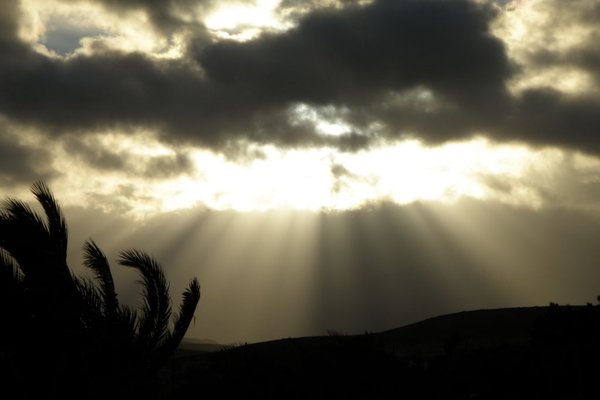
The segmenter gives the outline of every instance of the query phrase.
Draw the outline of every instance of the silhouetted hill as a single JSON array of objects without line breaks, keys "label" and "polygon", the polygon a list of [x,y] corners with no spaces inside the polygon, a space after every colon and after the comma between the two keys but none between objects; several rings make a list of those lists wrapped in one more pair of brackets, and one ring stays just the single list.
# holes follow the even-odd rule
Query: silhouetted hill
[{"label": "silhouetted hill", "polygon": [[[386,350],[400,356],[406,356],[419,353],[424,356],[433,356],[445,353],[449,340],[457,339],[459,348],[472,349],[503,344],[524,344],[530,339],[535,319],[549,310],[547,306],[535,307],[510,308],[467,311],[434,317],[412,324],[386,331],[368,334],[374,339],[385,346]],[[307,351],[318,351],[334,342],[364,336],[361,334],[355,335],[334,334],[321,336],[279,339],[271,341],[248,344],[241,346],[226,345],[186,339],[179,350],[209,352],[221,350],[232,353],[240,352],[271,359],[278,359],[286,363],[292,363]]]},{"label": "silhouetted hill", "polygon": [[548,307],[512,308],[469,311],[435,317],[399,328],[377,333],[290,338],[239,346],[230,346],[216,352],[180,350],[171,364],[170,384],[174,398],[185,398],[201,390],[203,394],[252,398],[384,398],[461,399],[600,398],[596,377],[600,370],[596,362],[600,357],[600,306],[559,306],[555,304]]},{"label": "silhouetted hill", "polygon": [[178,347],[177,351],[182,352],[194,353],[195,352],[210,352],[224,350],[222,349],[226,346],[213,340],[203,339],[184,338]]},{"label": "silhouetted hill", "polygon": [[505,345],[520,345],[525,344],[530,340],[535,320],[548,311],[548,307],[534,307],[491,309],[467,311],[430,318],[416,323],[376,334],[377,338],[385,343],[397,355],[407,355],[418,353],[429,356],[444,354],[453,340],[459,348],[466,350],[490,346]]}]

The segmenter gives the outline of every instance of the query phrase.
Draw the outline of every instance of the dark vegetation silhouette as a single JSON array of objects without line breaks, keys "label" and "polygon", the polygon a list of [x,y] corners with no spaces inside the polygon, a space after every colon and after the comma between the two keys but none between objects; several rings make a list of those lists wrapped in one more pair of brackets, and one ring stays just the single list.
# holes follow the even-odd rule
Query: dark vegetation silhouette
[{"label": "dark vegetation silhouette", "polygon": [[123,266],[136,269],[141,276],[142,298],[140,306],[135,307],[119,304],[108,260],[98,246],[91,239],[84,244],[84,264],[92,273],[93,278],[79,277],[72,273],[67,264],[67,226],[60,207],[48,187],[42,181],[32,185],[32,192],[44,211],[43,218],[25,203],[14,199],[6,200],[0,213],[0,371],[3,398],[20,399],[88,398],[100,399],[137,398],[156,398],[159,392],[156,382],[156,374],[167,362],[181,341],[193,317],[200,295],[199,282],[194,278],[184,292],[179,310],[173,318],[168,282],[159,263],[144,252],[129,249],[120,254],[119,263]]}]

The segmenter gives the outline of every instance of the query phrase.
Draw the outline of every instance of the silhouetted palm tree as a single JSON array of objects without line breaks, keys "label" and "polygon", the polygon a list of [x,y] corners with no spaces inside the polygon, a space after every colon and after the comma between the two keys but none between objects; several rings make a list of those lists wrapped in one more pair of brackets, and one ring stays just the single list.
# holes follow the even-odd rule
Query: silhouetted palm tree
[{"label": "silhouetted palm tree", "polygon": [[141,275],[143,301],[138,309],[119,304],[108,260],[96,244],[90,240],[84,244],[84,265],[93,272],[93,279],[76,277],[67,266],[67,227],[61,209],[48,187],[42,181],[32,185],[32,192],[44,210],[46,218],[42,218],[24,202],[13,199],[6,200],[0,215],[0,335],[0,374],[20,390],[22,398],[36,397],[43,392],[43,398],[62,397],[70,392],[79,396],[100,398],[136,395],[166,362],[181,341],[193,317],[200,295],[199,282],[194,278],[184,292],[179,311],[173,321],[168,282],[159,263],[145,253],[135,250],[122,251],[119,260],[120,265],[135,268]]}]

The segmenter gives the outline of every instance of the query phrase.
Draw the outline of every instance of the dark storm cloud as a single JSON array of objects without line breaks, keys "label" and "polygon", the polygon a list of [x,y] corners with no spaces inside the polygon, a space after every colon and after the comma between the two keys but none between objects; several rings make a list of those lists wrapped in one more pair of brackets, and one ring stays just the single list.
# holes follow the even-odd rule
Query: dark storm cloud
[{"label": "dark storm cloud", "polygon": [[54,173],[47,165],[50,159],[46,151],[22,144],[17,141],[17,136],[11,127],[4,121],[0,121],[0,186],[5,188],[17,185],[30,185],[33,181],[50,178]]},{"label": "dark storm cloud", "polygon": [[[600,151],[598,110],[599,106],[594,99],[567,98],[557,92],[531,91],[521,98],[512,98],[504,88],[516,69],[510,63],[500,40],[490,35],[489,26],[496,14],[492,7],[477,5],[467,1],[419,0],[381,0],[367,6],[317,10],[300,19],[296,28],[282,33],[265,35],[246,43],[190,41],[186,58],[174,60],[160,60],[141,53],[124,53],[97,46],[92,54],[79,54],[66,59],[51,59],[34,52],[17,38],[15,22],[19,17],[13,1],[2,0],[4,22],[0,26],[0,112],[20,122],[35,124],[45,132],[58,134],[117,128],[123,131],[139,126],[158,130],[163,140],[184,141],[217,148],[238,140],[299,146],[334,145],[350,151],[367,146],[375,133],[367,134],[373,122],[381,124],[378,134],[393,137],[410,134],[436,143],[483,132],[495,137],[569,146],[591,151]],[[311,124],[291,121],[290,107],[298,103],[320,106],[329,105],[348,109],[347,117],[357,130],[337,138],[319,135]],[[161,15],[175,15],[174,7],[191,7],[192,1],[173,2],[139,1],[120,2],[105,0],[107,7],[143,8]],[[432,97],[424,103],[413,95],[418,88],[428,91]]]},{"label": "dark storm cloud", "polygon": [[548,89],[527,90],[515,103],[513,113],[506,122],[505,131],[506,137],[524,140],[541,145],[551,144],[579,149],[583,151],[596,153],[600,153],[600,97],[583,96],[574,98],[565,96],[556,91]]},{"label": "dark storm cloud", "polygon": [[186,63],[154,60],[138,53],[126,54],[109,50],[100,51],[91,56],[77,56],[65,61],[50,59],[33,53],[22,46],[18,48],[19,58],[10,60],[0,71],[0,110],[20,121],[33,123],[49,133],[66,133],[80,131],[119,128],[125,131],[129,128],[139,126],[160,130],[165,140],[191,140],[204,145],[218,146],[230,139],[248,139],[260,142],[272,142],[292,144],[321,143],[338,143],[350,147],[360,142],[351,135],[335,139],[320,137],[306,126],[289,126],[287,110],[271,105],[257,105],[229,90],[201,77],[200,73]]},{"label": "dark storm cloud", "polygon": [[302,20],[297,29],[278,35],[266,35],[259,39],[248,43],[222,42],[204,49],[197,57],[210,78],[239,95],[266,105],[296,102],[316,104],[337,104],[358,107],[370,104],[387,92],[408,90],[420,85],[427,86],[462,110],[489,113],[491,108],[499,107],[505,96],[503,83],[510,73],[510,68],[500,42],[488,34],[488,24],[493,16],[491,9],[479,7],[465,1],[408,1],[380,1],[368,7],[317,11]]},{"label": "dark storm cloud", "polygon": [[0,185],[4,186],[16,184],[29,184],[34,181],[48,176],[39,174],[33,166],[35,161],[34,156],[28,148],[11,142],[0,137]]},{"label": "dark storm cloud", "polygon": [[[548,89],[531,90],[516,99],[506,94],[505,83],[519,67],[510,65],[500,42],[489,35],[488,28],[494,13],[491,8],[480,8],[466,2],[412,1],[380,1],[368,7],[318,11],[302,20],[298,28],[283,35],[271,35],[250,43],[220,43],[205,49],[199,58],[210,76],[224,85],[234,87],[245,93],[262,93],[261,100],[283,102],[296,101],[314,104],[336,104],[351,107],[350,119],[355,125],[366,126],[374,120],[385,122],[385,133],[390,136],[410,134],[432,142],[440,142],[484,132],[498,139],[516,139],[543,145],[547,144],[571,147],[590,152],[599,152],[600,104],[597,98],[567,96]],[[585,44],[565,55],[553,55],[599,75],[600,56],[594,35]],[[383,94],[393,92],[401,97],[420,85],[432,91],[435,102],[442,104],[432,111],[423,103],[409,102],[399,105],[391,104]],[[570,23],[589,24],[600,8],[597,1],[579,1],[579,12],[571,12]],[[559,2],[555,2],[551,16],[560,15]],[[543,62],[541,53],[534,55]]]},{"label": "dark storm cloud", "polygon": [[20,10],[7,0],[2,0],[3,17],[7,22],[2,24],[0,47],[0,113],[24,123],[32,123],[45,132],[59,134],[118,127],[124,130],[133,126],[149,127],[166,132],[165,139],[191,139],[205,145],[216,146],[232,138],[249,138],[259,141],[271,141],[280,135],[287,142],[301,142],[316,135],[303,128],[283,129],[287,116],[284,110],[264,108],[257,109],[226,89],[203,78],[195,66],[187,62],[157,60],[140,53],[128,54],[100,47],[95,48],[94,55],[77,55],[66,60],[52,59],[36,53],[17,38],[17,25],[11,22],[18,20]]},{"label": "dark storm cloud", "polygon": [[217,92],[213,97],[214,90],[191,69],[171,62],[154,61],[139,53],[125,54],[112,51],[99,52],[92,56],[78,56],[66,61],[45,58],[21,47],[17,59],[8,60],[0,71],[0,108],[3,112],[20,121],[34,123],[49,133],[65,133],[118,127],[124,130],[133,126],[151,126],[177,134],[189,135],[192,129],[199,134],[201,141],[210,143],[219,130],[210,129],[215,119],[224,118],[225,107]]},{"label": "dark storm cloud", "polygon": [[109,51],[99,52],[92,56],[78,56],[65,61],[48,59],[27,51],[24,47],[4,55],[0,107],[10,115],[26,121],[35,121],[58,130],[129,124],[157,125],[173,134],[197,138],[206,143],[221,142],[219,135],[244,134],[255,140],[292,142],[319,141],[310,130],[289,126],[286,106],[296,102],[366,105],[382,92],[426,84],[470,110],[477,105],[481,96],[498,99],[502,80],[508,75],[508,67],[500,43],[487,34],[487,22],[491,17],[490,13],[465,2],[426,1],[384,2],[366,8],[321,12],[302,20],[298,28],[284,34],[268,36],[246,44],[224,43],[204,47],[197,56],[208,77],[204,78],[186,63],[152,60],[140,54],[125,54]]}]

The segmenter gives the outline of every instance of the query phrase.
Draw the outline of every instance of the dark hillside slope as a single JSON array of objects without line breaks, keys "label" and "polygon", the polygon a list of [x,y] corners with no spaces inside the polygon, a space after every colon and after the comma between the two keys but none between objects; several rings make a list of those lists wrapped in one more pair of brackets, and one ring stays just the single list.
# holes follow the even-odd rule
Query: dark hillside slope
[{"label": "dark hillside slope", "polygon": [[443,354],[453,345],[466,351],[489,346],[526,344],[531,339],[536,319],[548,312],[548,307],[523,307],[486,310],[466,311],[444,315],[428,319],[409,325],[376,334],[377,338],[383,342],[396,354],[400,356],[418,353],[428,356]]},{"label": "dark hillside slope", "polygon": [[600,389],[595,382],[600,370],[600,306],[552,306],[546,307],[517,308],[470,311],[436,317],[389,331],[356,335],[335,335],[286,339],[227,348],[217,352],[188,352],[172,361],[172,386],[175,398],[184,398],[201,392],[208,395],[239,396],[246,398],[287,398],[307,399],[324,397],[330,398],[509,399],[543,398],[547,399],[600,398]]}]

